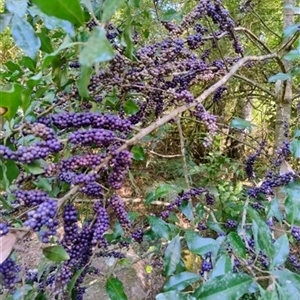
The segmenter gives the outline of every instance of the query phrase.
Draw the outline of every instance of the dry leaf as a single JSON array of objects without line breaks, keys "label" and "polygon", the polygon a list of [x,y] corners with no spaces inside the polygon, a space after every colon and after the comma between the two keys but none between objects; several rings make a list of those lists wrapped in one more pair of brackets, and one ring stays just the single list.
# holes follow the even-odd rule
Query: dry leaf
[{"label": "dry leaf", "polygon": [[1,116],[5,114],[7,112],[7,108],[3,107],[0,107],[0,114]]},{"label": "dry leaf", "polygon": [[283,160],[280,166],[280,175],[283,175],[287,173],[291,173],[295,174],[294,170],[292,168],[287,161]]},{"label": "dry leaf", "polygon": [[0,264],[2,264],[10,255],[13,249],[15,243],[17,239],[16,235],[10,232],[9,233],[5,235],[0,237]]}]

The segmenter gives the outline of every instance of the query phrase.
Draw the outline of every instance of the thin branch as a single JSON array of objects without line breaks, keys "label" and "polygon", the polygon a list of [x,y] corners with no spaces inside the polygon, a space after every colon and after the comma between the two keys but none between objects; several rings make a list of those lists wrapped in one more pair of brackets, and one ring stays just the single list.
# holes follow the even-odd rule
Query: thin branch
[{"label": "thin branch", "polygon": [[151,150],[150,149],[149,153],[156,155],[160,157],[167,158],[173,158],[182,157],[182,154],[166,155],[155,152]]}]

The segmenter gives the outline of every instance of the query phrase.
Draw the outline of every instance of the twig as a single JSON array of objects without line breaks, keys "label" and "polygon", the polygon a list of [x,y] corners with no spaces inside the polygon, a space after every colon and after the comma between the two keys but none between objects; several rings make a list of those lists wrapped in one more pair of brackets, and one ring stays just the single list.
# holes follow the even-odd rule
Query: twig
[{"label": "twig", "polygon": [[149,153],[156,155],[160,157],[167,158],[171,158],[182,157],[182,154],[166,155],[155,152],[151,150],[150,149]]}]

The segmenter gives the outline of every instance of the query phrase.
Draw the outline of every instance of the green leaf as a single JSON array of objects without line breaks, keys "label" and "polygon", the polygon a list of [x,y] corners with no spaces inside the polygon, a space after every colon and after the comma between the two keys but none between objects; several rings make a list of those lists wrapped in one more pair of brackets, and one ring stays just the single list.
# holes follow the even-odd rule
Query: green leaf
[{"label": "green leaf", "polygon": [[44,170],[45,162],[41,160],[38,160],[23,166],[27,172],[28,173],[30,173],[34,175],[37,175],[45,173],[45,168]]},{"label": "green leaf", "polygon": [[89,97],[89,93],[88,86],[90,82],[90,78],[93,71],[93,68],[84,66],[81,66],[80,69],[79,80],[78,78],[77,84],[79,95],[84,98],[88,98]]},{"label": "green leaf", "polygon": [[58,262],[59,263],[63,261],[69,260],[70,258],[68,254],[62,246],[58,245],[54,246],[50,246],[45,248],[43,248],[43,255],[48,259],[54,262]]},{"label": "green leaf", "polygon": [[21,92],[22,94],[22,86],[18,84],[14,84],[10,90],[4,90],[0,91],[0,107],[6,108],[7,110],[5,114],[3,115],[6,119],[10,121],[11,119],[15,117],[16,113],[17,113],[18,107],[22,105]]},{"label": "green leaf", "polygon": [[295,138],[299,138],[300,136],[300,129],[298,128],[296,129],[295,129],[293,137]]},{"label": "green leaf", "polygon": [[285,299],[300,299],[300,276],[288,270],[277,270],[270,273],[275,277],[279,284],[282,290],[282,294],[284,294],[287,298]]},{"label": "green leaf", "polygon": [[14,14],[8,13],[10,12],[6,12],[4,13],[0,13],[0,33],[8,26],[10,22],[13,15]]},{"label": "green leaf", "polygon": [[49,1],[39,0],[32,0],[32,1],[41,11],[50,16],[53,16],[58,18],[61,19],[69,21],[73,24],[78,25],[83,25],[84,23],[84,16],[82,8],[79,0],[53,0]]},{"label": "green leaf", "polygon": [[[9,160],[5,161],[3,159],[2,163],[3,165],[1,166],[0,164],[0,180],[1,182],[4,178],[4,175],[8,181],[9,184],[11,184],[14,179],[16,179],[19,174],[19,169],[17,165],[13,160]],[[5,175],[4,173],[5,171]]]},{"label": "green leaf", "polygon": [[226,254],[224,254],[218,259],[214,267],[212,272],[209,277],[209,280],[211,280],[216,277],[232,272],[232,266],[231,261],[228,255]]},{"label": "green leaf", "polygon": [[292,50],[285,55],[284,58],[285,60],[292,61],[300,59],[300,48],[294,50]]},{"label": "green leaf", "polygon": [[180,21],[181,21],[183,17],[182,13],[178,12],[172,8],[170,9],[169,9],[163,13],[162,20],[163,21],[167,22],[175,20]]},{"label": "green leaf", "polygon": [[7,9],[7,10],[21,18],[25,15],[27,8],[27,0],[6,0],[5,4]]},{"label": "green leaf", "polygon": [[65,33],[66,33],[72,37],[76,34],[75,33],[73,25],[68,21],[57,18],[43,13],[39,8],[34,5],[28,9],[32,17],[38,16],[39,17],[43,20],[44,24],[47,29],[52,30],[58,28],[64,29]]},{"label": "green leaf", "polygon": [[275,198],[270,201],[267,206],[268,208],[267,219],[271,218],[272,217],[276,217],[276,219],[280,222],[282,222],[283,218],[283,216],[279,206],[279,203],[277,198]]},{"label": "green leaf", "polygon": [[300,158],[300,139],[296,138],[295,140],[294,138],[290,144],[290,150],[292,154],[295,158]]},{"label": "green leaf", "polygon": [[81,52],[79,56],[79,63],[82,65],[91,67],[93,64],[108,61],[114,58],[115,54],[113,49],[110,43],[106,37],[106,33],[105,28],[95,27],[90,36],[85,46]]},{"label": "green leaf", "polygon": [[180,291],[185,289],[188,286],[195,282],[200,280],[200,276],[197,274],[189,272],[182,272],[182,273],[172,276],[168,279],[164,286],[164,291],[166,291],[171,290],[171,289]]},{"label": "green leaf", "polygon": [[35,31],[29,22],[28,22],[24,19],[20,18],[16,15],[14,15],[12,19],[11,29],[12,35],[18,47],[20,47],[24,52],[27,55],[31,58],[35,58],[41,45],[40,38],[36,35]]},{"label": "green leaf", "polygon": [[132,153],[135,160],[139,161],[143,161],[145,158],[145,152],[143,147],[142,146],[136,145],[131,148],[131,153]]},{"label": "green leaf", "polygon": [[246,250],[245,245],[241,238],[236,232],[232,231],[227,236],[227,240],[231,247],[233,251],[234,252],[239,256],[243,258],[247,257],[246,256]]},{"label": "green leaf", "polygon": [[114,14],[125,2],[125,0],[105,0],[105,2],[103,4],[103,10],[101,18],[101,22],[104,23],[105,23],[111,19],[111,18]]},{"label": "green leaf", "polygon": [[117,278],[110,276],[112,277],[109,277],[106,283],[106,291],[108,294],[111,300],[126,300],[128,299],[124,291],[123,283]]},{"label": "green leaf", "polygon": [[176,235],[167,247],[164,254],[164,263],[166,276],[170,276],[171,275],[175,272],[177,267],[180,262],[181,258],[181,247],[179,235]]},{"label": "green leaf", "polygon": [[136,114],[139,110],[139,106],[131,99],[127,100],[124,104],[124,109],[125,113],[131,115]]},{"label": "green leaf", "polygon": [[240,118],[238,117],[234,117],[230,124],[230,127],[235,128],[240,130],[249,129],[247,130],[251,131],[253,126],[255,126],[255,125],[248,121]]},{"label": "green leaf", "polygon": [[217,243],[214,239],[210,238],[204,238],[194,231],[190,230],[187,230],[185,236],[188,247],[191,252],[195,254],[204,255],[209,252],[213,250],[216,247]]},{"label": "green leaf", "polygon": [[49,184],[49,179],[40,177],[39,178],[37,181],[33,182],[35,186],[47,192],[51,192],[52,191],[52,187],[50,183]]},{"label": "green leaf", "polygon": [[299,23],[297,24],[298,23],[294,24],[293,24],[284,29],[283,34],[283,38],[285,39],[291,37],[298,31],[299,31]]},{"label": "green leaf", "polygon": [[171,235],[171,231],[169,226],[168,225],[165,221],[158,217],[150,216],[148,216],[148,218],[151,228],[152,231],[158,236],[168,240]]},{"label": "green leaf", "polygon": [[291,75],[287,73],[278,73],[274,75],[270,77],[269,76],[268,82],[276,82],[278,80],[284,81],[290,79],[291,77]]},{"label": "green leaf", "polygon": [[72,296],[72,292],[76,283],[77,280],[84,270],[86,268],[82,268],[82,269],[76,271],[75,275],[72,278],[70,282],[68,282],[67,288],[70,296],[71,294]]},{"label": "green leaf", "polygon": [[292,182],[291,182],[285,186],[284,191],[286,191],[287,195],[287,197],[285,203],[286,218],[289,223],[293,225],[293,224],[298,223],[300,222],[300,201],[299,197],[300,193],[300,185],[299,181],[294,181]]},{"label": "green leaf", "polygon": [[273,259],[272,265],[275,267],[277,267],[283,265],[287,258],[290,250],[289,247],[289,241],[286,235],[287,234],[283,235],[275,241],[274,245],[275,249],[275,255]]},{"label": "green leaf", "polygon": [[155,299],[158,300],[195,300],[197,299],[185,293],[180,292],[176,291],[168,291],[170,292],[162,293],[158,294]]},{"label": "green leaf", "polygon": [[270,230],[266,223],[261,219],[259,215],[254,209],[250,208],[249,207],[248,211],[250,218],[251,216],[252,222],[252,229],[254,237],[256,249],[257,253],[259,250],[263,251],[268,257],[270,261],[274,256],[275,252],[275,251]]},{"label": "green leaf", "polygon": [[192,204],[188,201],[183,201],[179,208],[179,209],[189,221],[193,221],[194,219],[193,208]]},{"label": "green leaf", "polygon": [[39,37],[41,42],[41,50],[46,53],[52,53],[54,51],[52,45],[51,41],[49,37],[49,30],[48,30],[45,28],[41,28],[41,30],[38,34]]},{"label": "green leaf", "polygon": [[253,278],[246,274],[240,273],[228,273],[221,276],[216,277],[200,286],[195,292],[193,296],[194,296],[198,299],[205,300],[216,300],[220,299],[225,300],[231,300],[240,299],[243,295],[247,293],[250,287],[253,282]]}]

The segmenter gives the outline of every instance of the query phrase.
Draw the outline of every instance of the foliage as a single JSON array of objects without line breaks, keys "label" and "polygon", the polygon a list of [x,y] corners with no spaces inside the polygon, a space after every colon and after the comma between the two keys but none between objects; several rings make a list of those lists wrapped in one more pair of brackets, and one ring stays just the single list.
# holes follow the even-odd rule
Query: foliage
[{"label": "foliage", "polygon": [[[298,161],[300,154],[299,127],[291,140],[287,140],[271,155],[267,152],[270,141],[258,139],[261,127],[254,121],[230,115],[222,101],[236,88],[239,99],[259,89],[257,99],[276,96],[268,89],[274,81],[296,80],[298,71],[296,64],[287,72],[280,72],[282,59],[296,62],[300,58],[299,45],[295,43],[299,34],[299,23],[285,30],[282,37],[290,39],[289,47],[295,46],[282,56],[280,45],[273,51],[262,51],[249,47],[246,36],[266,50],[275,40],[262,42],[250,31],[237,26],[226,7],[218,0],[198,1],[184,5],[179,1],[141,1],[137,0],[75,1],[7,0],[0,20],[5,20],[15,44],[23,53],[19,58],[5,61],[1,78],[0,111],[3,122],[0,150],[1,202],[0,245],[1,252],[0,277],[6,299],[84,299],[88,276],[92,271],[92,262],[96,255],[117,258],[114,267],[121,264],[128,249],[138,249],[141,259],[156,253],[165,281],[154,297],[158,299],[237,299],[254,296],[258,299],[284,299],[300,295],[299,254],[292,251],[300,240],[299,195],[300,186],[299,172],[293,170],[288,161]],[[133,184],[140,168],[154,161],[159,165],[157,155],[167,160],[168,168],[160,167],[161,184],[141,196],[144,212],[134,211],[128,213],[120,192],[128,176]],[[26,270],[18,258],[18,245],[34,231],[43,245],[41,264],[34,270]],[[256,138],[250,146],[255,149],[247,159],[243,171],[240,162],[229,158],[224,133],[230,135],[230,129],[244,139]],[[124,285],[112,270],[107,274],[99,273],[110,299],[128,299]],[[268,164],[266,175],[255,174],[258,157]],[[283,208],[278,204],[278,191],[287,197]],[[239,8],[242,14],[253,11],[245,4]],[[88,204],[88,213],[84,212],[80,200]],[[151,34],[148,24],[158,24]],[[267,80],[256,84],[253,80],[262,77]],[[150,210],[157,201],[164,206]],[[253,91],[245,87],[245,83],[252,85]],[[157,175],[158,166],[150,171]],[[176,162],[168,162],[176,156]],[[287,262],[293,265],[290,271]]]}]

